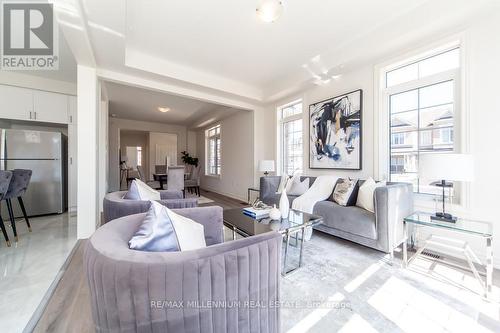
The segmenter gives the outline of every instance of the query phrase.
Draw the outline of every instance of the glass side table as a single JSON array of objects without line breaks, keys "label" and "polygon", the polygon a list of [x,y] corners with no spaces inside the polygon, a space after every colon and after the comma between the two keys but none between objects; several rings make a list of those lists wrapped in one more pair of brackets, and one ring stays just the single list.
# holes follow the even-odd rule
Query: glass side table
[{"label": "glass side table", "polygon": [[[458,218],[456,223],[452,223],[433,220],[430,217],[434,214],[423,212],[416,212],[405,218],[403,222],[404,237],[403,252],[403,267],[407,267],[412,260],[421,254],[426,247],[433,244],[454,250],[463,255],[467,262],[468,267],[459,266],[460,268],[470,270],[481,285],[484,291],[484,295],[486,298],[490,295],[492,290],[493,264],[492,237],[492,223],[462,218]],[[461,240],[448,237],[439,236],[431,234],[425,240],[422,247],[416,249],[416,253],[410,258],[408,258],[407,250],[408,236],[408,224],[433,228],[446,229],[458,233],[462,233],[478,237],[482,239],[486,242],[486,262],[483,264],[472,250],[467,242]],[[475,261],[485,267],[485,273],[479,273],[472,261]],[[485,281],[480,277],[485,274]]]}]

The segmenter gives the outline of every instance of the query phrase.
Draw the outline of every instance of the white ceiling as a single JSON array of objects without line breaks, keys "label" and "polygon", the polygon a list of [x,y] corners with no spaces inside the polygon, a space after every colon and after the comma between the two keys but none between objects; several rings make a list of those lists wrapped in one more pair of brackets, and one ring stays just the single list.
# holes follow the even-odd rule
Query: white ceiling
[{"label": "white ceiling", "polygon": [[[259,103],[267,102],[311,84],[315,81],[314,75],[322,72],[341,73],[373,60],[392,49],[402,49],[422,40],[425,35],[434,37],[436,31],[444,31],[443,27],[462,24],[478,10],[487,10],[487,5],[498,4],[497,0],[343,0],[288,0],[282,17],[272,24],[263,23],[256,18],[255,9],[258,0],[237,1],[233,0],[208,1],[204,0],[179,1],[139,0],[82,0],[85,19],[97,65],[100,69],[162,82],[191,85]],[[315,74],[306,69],[307,64]]]},{"label": "white ceiling", "polygon": [[[119,118],[143,121],[164,123],[187,126],[190,128],[203,127],[209,124],[229,116],[237,112],[248,112],[227,107],[161,92],[143,89],[110,82],[105,82],[106,90],[110,105],[109,109],[110,115]],[[170,111],[163,113],[158,111],[158,107],[169,107]]]}]

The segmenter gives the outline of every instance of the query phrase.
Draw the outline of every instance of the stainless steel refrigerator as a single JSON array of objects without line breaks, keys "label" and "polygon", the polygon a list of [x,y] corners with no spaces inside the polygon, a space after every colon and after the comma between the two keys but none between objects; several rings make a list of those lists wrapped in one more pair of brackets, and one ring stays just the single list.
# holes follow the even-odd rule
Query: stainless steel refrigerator
[{"label": "stainless steel refrigerator", "polygon": [[[0,169],[4,170],[23,169],[33,170],[31,180],[23,199],[28,216],[33,216],[65,212],[66,207],[66,184],[65,179],[66,169],[65,165],[66,138],[62,133],[31,130],[0,129]],[[13,203],[15,216],[22,216],[16,199]],[[2,210],[2,215],[5,219],[8,215],[4,206]]]}]

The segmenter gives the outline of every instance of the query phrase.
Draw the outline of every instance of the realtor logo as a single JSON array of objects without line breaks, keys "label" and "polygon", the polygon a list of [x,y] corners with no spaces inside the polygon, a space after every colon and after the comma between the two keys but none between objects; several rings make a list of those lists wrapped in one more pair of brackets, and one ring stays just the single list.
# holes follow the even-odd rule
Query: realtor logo
[{"label": "realtor logo", "polygon": [[4,70],[58,70],[58,42],[57,27],[54,20],[53,5],[49,3],[35,2],[17,2],[5,1],[1,3],[1,24],[2,28],[1,53],[1,58],[0,67]]}]

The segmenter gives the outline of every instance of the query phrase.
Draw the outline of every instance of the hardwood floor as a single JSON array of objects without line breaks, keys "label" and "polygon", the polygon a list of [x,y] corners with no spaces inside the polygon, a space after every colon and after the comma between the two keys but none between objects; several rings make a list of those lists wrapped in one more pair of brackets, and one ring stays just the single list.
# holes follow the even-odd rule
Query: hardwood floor
[{"label": "hardwood floor", "polygon": [[[83,265],[83,253],[87,240],[78,242],[76,251],[47,305],[40,319],[35,327],[34,332],[94,332],[91,314],[89,291]],[[246,206],[239,200],[233,199],[219,194],[202,190],[200,195],[213,200],[215,202],[199,205],[204,206],[218,205],[226,209],[236,208]]]},{"label": "hardwood floor", "polygon": [[90,300],[83,264],[83,253],[87,240],[83,240],[78,243],[74,255],[58,285],[55,290],[33,332],[93,332],[94,330],[91,317]]}]

